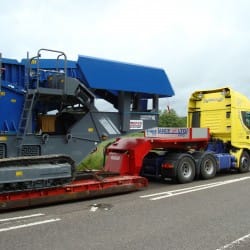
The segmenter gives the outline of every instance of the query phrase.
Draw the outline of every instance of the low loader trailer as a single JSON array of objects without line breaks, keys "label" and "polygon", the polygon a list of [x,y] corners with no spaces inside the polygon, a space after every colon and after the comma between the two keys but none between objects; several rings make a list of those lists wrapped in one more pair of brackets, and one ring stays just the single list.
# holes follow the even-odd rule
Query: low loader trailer
[{"label": "low loader trailer", "polygon": [[56,187],[39,188],[21,191],[9,192],[0,193],[0,211],[8,211],[14,209],[27,208],[42,205],[56,204],[60,203],[65,202],[104,196],[132,192],[147,187],[148,183],[147,179],[139,176],[122,176],[112,173],[98,172],[93,173],[79,173],[75,180],[68,184],[55,186]]}]

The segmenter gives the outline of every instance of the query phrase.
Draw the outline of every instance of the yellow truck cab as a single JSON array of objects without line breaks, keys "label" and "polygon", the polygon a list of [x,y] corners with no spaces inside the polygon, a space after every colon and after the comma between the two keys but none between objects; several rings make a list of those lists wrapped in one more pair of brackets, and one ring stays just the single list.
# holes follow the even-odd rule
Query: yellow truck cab
[{"label": "yellow truck cab", "polygon": [[229,153],[236,158],[236,168],[238,168],[240,172],[245,172],[249,171],[250,161],[250,101],[247,97],[236,91],[228,87],[210,90],[195,91],[190,97],[188,105],[187,127],[192,127],[209,128],[211,137],[213,143],[210,144],[210,148],[216,144],[215,142],[221,141],[220,149],[216,148],[219,153]]}]

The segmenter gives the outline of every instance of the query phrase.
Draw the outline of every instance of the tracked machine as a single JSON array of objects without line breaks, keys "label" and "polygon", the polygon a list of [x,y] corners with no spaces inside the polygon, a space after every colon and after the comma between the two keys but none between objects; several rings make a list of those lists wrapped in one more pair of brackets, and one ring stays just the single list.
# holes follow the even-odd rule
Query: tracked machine
[{"label": "tracked machine", "polygon": [[[159,113],[158,107],[159,98],[173,96],[174,92],[164,70],[155,68],[83,56],[79,56],[78,61],[70,61],[64,52],[54,50],[40,49],[34,57],[28,57],[20,61],[0,57],[0,164],[0,210],[6,210],[10,209],[57,202],[120,192],[132,191],[147,185],[147,180],[142,177],[134,175],[133,171],[125,173],[113,172],[106,169],[98,173],[94,172],[76,172],[76,166],[105,138],[117,137],[131,132],[140,131],[157,125]],[[97,109],[95,102],[97,98],[105,100],[113,106],[114,112],[104,112]]]}]

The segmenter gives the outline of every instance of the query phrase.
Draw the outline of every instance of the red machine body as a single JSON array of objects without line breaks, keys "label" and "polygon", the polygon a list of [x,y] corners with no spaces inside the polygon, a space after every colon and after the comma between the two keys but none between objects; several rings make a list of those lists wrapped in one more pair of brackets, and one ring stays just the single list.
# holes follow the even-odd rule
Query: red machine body
[{"label": "red machine body", "polygon": [[111,145],[107,148],[106,155],[106,163],[104,167],[105,171],[109,171],[119,173],[122,175],[126,174],[127,175],[139,176],[140,171],[142,166],[142,162],[145,155],[152,149],[152,145],[147,138],[119,138]]}]

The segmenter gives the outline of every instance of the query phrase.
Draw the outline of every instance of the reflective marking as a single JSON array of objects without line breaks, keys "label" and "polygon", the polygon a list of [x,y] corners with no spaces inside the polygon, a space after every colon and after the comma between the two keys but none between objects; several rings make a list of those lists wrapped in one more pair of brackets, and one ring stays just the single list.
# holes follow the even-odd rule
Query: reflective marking
[{"label": "reflective marking", "polygon": [[236,247],[236,245],[240,245],[241,242],[245,242],[246,239],[250,238],[250,234],[248,234],[234,241],[232,241],[232,242],[221,247],[216,249],[217,250],[222,250],[231,248],[232,249],[234,247]]},{"label": "reflective marking", "polygon": [[[246,177],[244,177],[236,179],[224,181],[201,185],[195,186],[190,187],[182,189],[172,190],[164,192],[151,194],[142,196],[139,197],[141,198],[148,198],[153,201],[171,197],[184,194],[198,191],[213,188],[219,186],[220,186],[237,182],[244,181],[250,179],[250,176]],[[149,198],[151,197],[153,197],[154,198]]]},{"label": "reflective marking", "polygon": [[110,118],[106,117],[101,117],[99,120],[99,121],[104,128],[105,128],[108,133],[112,135],[115,134],[120,134],[120,131],[119,130],[111,120]]},{"label": "reflective marking", "polygon": [[54,222],[62,220],[60,218],[57,218],[53,219],[47,220],[35,222],[21,225],[4,228],[2,228],[1,227],[0,232],[2,232],[18,229],[23,228],[30,227],[43,224]]},{"label": "reflective marking", "polygon": [[23,176],[23,171],[16,171],[16,177],[20,177]]},{"label": "reflective marking", "polygon": [[7,136],[0,136],[0,141],[7,141]]},{"label": "reflective marking", "polygon": [[35,217],[42,216],[45,214],[39,213],[37,214],[33,214],[24,216],[14,217],[2,219],[0,219],[0,222],[4,222],[16,220],[30,218]]}]

